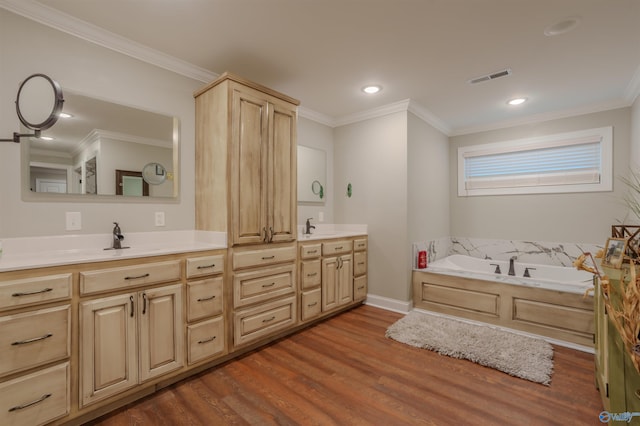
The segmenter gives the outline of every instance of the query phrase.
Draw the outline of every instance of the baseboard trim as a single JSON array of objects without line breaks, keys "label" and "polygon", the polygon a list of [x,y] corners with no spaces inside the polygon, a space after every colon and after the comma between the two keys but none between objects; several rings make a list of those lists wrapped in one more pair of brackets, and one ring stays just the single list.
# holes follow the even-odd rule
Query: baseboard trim
[{"label": "baseboard trim", "polygon": [[387,310],[405,314],[409,312],[412,308],[412,301],[402,301],[381,296],[367,294],[367,297],[364,303],[367,305]]}]

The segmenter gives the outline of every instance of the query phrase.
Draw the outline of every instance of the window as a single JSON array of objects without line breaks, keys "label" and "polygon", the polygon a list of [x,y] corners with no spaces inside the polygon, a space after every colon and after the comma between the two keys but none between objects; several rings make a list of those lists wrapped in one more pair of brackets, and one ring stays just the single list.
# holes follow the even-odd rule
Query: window
[{"label": "window", "polygon": [[526,139],[479,145],[466,146],[458,148],[458,196],[515,194],[612,191],[612,176],[612,127],[599,128]]}]

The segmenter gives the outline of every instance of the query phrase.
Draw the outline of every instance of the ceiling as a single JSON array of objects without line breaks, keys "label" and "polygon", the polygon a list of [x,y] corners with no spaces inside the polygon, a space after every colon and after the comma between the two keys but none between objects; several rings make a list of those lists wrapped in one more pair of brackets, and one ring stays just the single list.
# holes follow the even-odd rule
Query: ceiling
[{"label": "ceiling", "polygon": [[[62,18],[79,28],[75,33],[107,30],[101,39],[122,43],[122,36],[135,48],[167,55],[213,77],[228,70],[299,99],[306,114],[336,126],[364,113],[409,99],[428,120],[446,134],[453,135],[534,121],[631,105],[640,90],[640,0],[109,0],[0,0],[0,6],[20,13]],[[550,37],[543,34],[546,27],[568,17],[579,17],[579,25],[570,32]],[[513,72],[509,76],[472,85],[467,80],[507,68]],[[380,84],[384,89],[376,95],[365,95],[360,89],[367,84]],[[515,108],[506,104],[508,99],[521,96],[529,100]]]}]

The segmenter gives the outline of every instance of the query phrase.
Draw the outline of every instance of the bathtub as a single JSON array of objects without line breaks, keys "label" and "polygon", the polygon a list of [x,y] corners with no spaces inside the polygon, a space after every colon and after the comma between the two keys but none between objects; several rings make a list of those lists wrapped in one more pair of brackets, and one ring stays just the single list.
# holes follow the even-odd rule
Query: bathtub
[{"label": "bathtub", "polygon": [[[514,262],[515,276],[509,276],[509,261],[497,261],[460,255],[453,255],[433,262],[425,269],[414,269],[412,277],[414,307],[426,310],[500,326],[538,335],[563,343],[589,348],[593,348],[594,317],[592,296],[584,297],[585,291],[593,286],[593,275],[575,268]],[[525,268],[529,270],[530,277],[525,277]],[[500,267],[501,274],[496,273],[496,264]]]}]

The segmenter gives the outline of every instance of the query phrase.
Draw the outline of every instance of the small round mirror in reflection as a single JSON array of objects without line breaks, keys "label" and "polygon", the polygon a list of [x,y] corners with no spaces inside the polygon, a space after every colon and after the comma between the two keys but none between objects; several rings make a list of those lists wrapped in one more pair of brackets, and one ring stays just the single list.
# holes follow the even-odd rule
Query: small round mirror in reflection
[{"label": "small round mirror in reflection", "polygon": [[59,117],[64,101],[62,91],[60,85],[45,74],[35,74],[30,76],[22,82],[18,91],[16,102],[16,109],[18,117],[24,126],[32,130],[44,130],[49,128],[55,124]]},{"label": "small round mirror in reflection", "polygon": [[151,162],[145,165],[142,171],[142,176],[145,181],[149,184],[154,185],[158,185],[163,183],[167,178],[167,172],[164,166],[158,163]]}]

